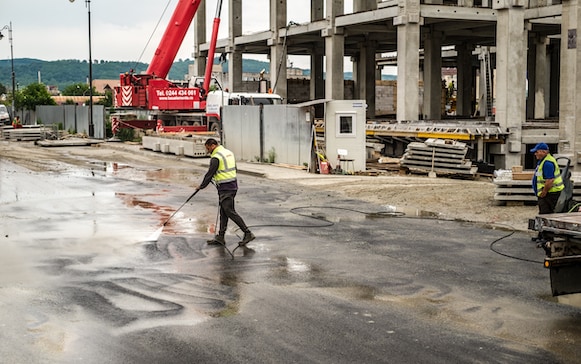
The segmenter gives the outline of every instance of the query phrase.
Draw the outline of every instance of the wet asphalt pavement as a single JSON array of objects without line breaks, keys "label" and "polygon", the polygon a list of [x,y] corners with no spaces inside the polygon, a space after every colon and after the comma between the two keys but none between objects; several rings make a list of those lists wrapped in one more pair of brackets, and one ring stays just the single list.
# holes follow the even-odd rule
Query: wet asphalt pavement
[{"label": "wet asphalt pavement", "polygon": [[[548,271],[542,267],[543,252],[535,248],[526,233],[492,229],[468,223],[414,218],[388,213],[384,208],[267,179],[241,174],[237,208],[257,237],[247,248],[236,249],[233,260],[225,248],[206,245],[217,218],[217,195],[212,187],[202,191],[172,218],[157,241],[147,240],[193,191],[162,183],[151,177],[159,170],[126,168],[104,164],[92,169],[71,169],[68,173],[33,172],[4,161],[0,166],[0,359],[7,363],[574,363],[581,357],[581,309],[557,303],[550,295]],[[235,248],[241,234],[232,224],[226,237],[229,251]]]}]

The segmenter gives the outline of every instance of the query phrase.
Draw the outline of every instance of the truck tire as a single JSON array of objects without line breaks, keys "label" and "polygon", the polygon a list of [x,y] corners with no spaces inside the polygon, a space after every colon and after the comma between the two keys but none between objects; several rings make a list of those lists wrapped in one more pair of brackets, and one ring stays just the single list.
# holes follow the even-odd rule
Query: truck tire
[{"label": "truck tire", "polygon": [[219,133],[220,131],[220,126],[218,122],[213,122],[210,124],[210,128],[209,131]]}]

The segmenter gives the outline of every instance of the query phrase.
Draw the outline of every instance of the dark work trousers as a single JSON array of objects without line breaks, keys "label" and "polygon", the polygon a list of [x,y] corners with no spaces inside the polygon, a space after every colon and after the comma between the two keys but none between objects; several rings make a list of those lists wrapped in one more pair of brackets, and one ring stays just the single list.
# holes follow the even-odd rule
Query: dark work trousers
[{"label": "dark work trousers", "polygon": [[220,216],[220,222],[219,235],[224,236],[227,229],[228,219],[230,219],[244,232],[246,233],[250,231],[240,215],[235,211],[235,197],[238,191],[234,190],[227,190],[225,191],[218,191],[219,196]]},{"label": "dark work trousers", "polygon": [[538,200],[539,214],[549,214],[554,213],[555,208],[561,192],[557,192],[549,192],[544,198],[538,197]]}]

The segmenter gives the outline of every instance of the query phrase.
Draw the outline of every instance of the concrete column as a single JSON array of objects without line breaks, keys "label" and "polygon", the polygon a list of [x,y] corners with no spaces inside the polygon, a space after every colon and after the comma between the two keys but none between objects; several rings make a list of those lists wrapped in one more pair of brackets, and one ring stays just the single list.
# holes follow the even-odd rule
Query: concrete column
[{"label": "concrete column", "polygon": [[559,84],[561,60],[561,39],[549,39],[549,44],[547,47],[547,55],[549,59],[549,110],[548,117],[554,117],[559,115]]},{"label": "concrete column", "polygon": [[405,82],[397,82],[397,121],[412,120],[417,120],[419,115],[419,73],[420,23],[419,9],[420,5],[419,0],[403,0],[399,2],[400,15],[394,18],[394,24],[397,28],[397,52],[398,56],[397,65],[398,80],[405,80]]},{"label": "concrete column", "polygon": [[361,43],[359,49],[359,57],[356,63],[357,67],[355,70],[356,76],[356,99],[366,100],[367,106],[366,117],[369,119],[375,119],[375,88],[376,73],[375,60],[376,43],[372,41],[366,41]]},{"label": "concrete column", "polygon": [[[324,62],[323,51],[322,47],[318,47],[312,50],[311,55],[311,65],[310,88],[310,98],[313,100],[320,100],[325,98],[325,81],[323,77],[324,75]],[[323,118],[325,111],[325,104],[318,104],[314,106],[315,110],[315,118]]]},{"label": "concrete column", "polygon": [[190,66],[189,76],[203,76],[205,72],[206,64],[207,52],[200,52],[200,45],[206,43],[206,0],[202,0],[199,6],[193,22],[194,34],[194,51],[192,55],[194,59],[193,69]]},{"label": "concrete column", "polygon": [[358,1],[353,1],[353,11],[354,13],[373,10],[377,10],[377,0],[356,0]]},{"label": "concrete column", "polygon": [[527,79],[528,91],[525,98],[526,107],[525,118],[529,120],[534,118],[535,104],[536,95],[535,94],[535,86],[537,82],[536,73],[536,63],[537,43],[535,40],[535,34],[531,33],[528,39],[527,50]]},{"label": "concrete column", "polygon": [[[310,82],[310,98],[314,100],[317,99],[325,99],[325,93],[324,66],[324,47],[318,43],[314,43],[314,47],[311,51],[310,68],[311,73]],[[324,19],[324,0],[311,0],[311,21],[316,21]],[[315,117],[320,118],[324,117],[325,104],[321,104],[319,105],[315,105]]]},{"label": "concrete column", "polygon": [[573,164],[580,163],[577,153],[581,152],[581,140],[576,137],[581,128],[581,47],[578,27],[581,19],[581,2],[578,0],[565,0],[562,4],[561,43],[561,55],[559,103],[559,154],[571,158]]},{"label": "concrete column", "polygon": [[560,54],[561,46],[560,39],[551,39],[548,47],[550,75],[549,104],[549,117],[554,117],[559,115],[559,106],[560,68]]},{"label": "concrete column", "polygon": [[536,61],[535,68],[534,101],[534,119],[544,119],[548,116],[549,112],[550,64],[550,60],[547,51],[548,38],[543,36],[535,39],[536,43],[536,52],[535,57]]},{"label": "concrete column", "polygon": [[457,103],[456,105],[457,115],[465,117],[469,117],[474,113],[473,105],[475,94],[473,91],[475,86],[475,73],[472,64],[472,46],[468,44],[464,44],[457,47],[458,56],[457,57]]},{"label": "concrete column", "polygon": [[484,161],[485,159],[485,152],[484,154],[485,146],[483,136],[482,136],[477,139],[477,161]]},{"label": "concrete column", "polygon": [[342,33],[329,35],[325,37],[326,63],[325,93],[325,97],[329,99],[340,100],[344,99],[344,37]]},{"label": "concrete column", "polygon": [[326,0],[326,17],[328,24],[327,28],[322,31],[322,35],[325,39],[326,71],[325,88],[325,97],[329,99],[344,100],[344,39],[343,30],[335,28],[335,17],[344,13],[344,0]]},{"label": "concrete column", "polygon": [[424,119],[431,120],[440,120],[442,113],[442,70],[441,45],[442,33],[438,31],[429,31],[425,33],[424,48],[424,88],[423,109]]},{"label": "concrete column", "polygon": [[490,89],[494,90],[494,79],[493,75],[494,69],[492,62],[493,57],[490,51],[490,47],[482,46],[484,47],[477,47],[475,52],[478,56],[479,64],[479,80],[478,87],[475,98],[478,104],[478,115],[482,117],[483,116],[490,117],[486,114],[488,109],[492,110],[493,105],[488,105],[486,84],[490,82]]},{"label": "concrete column", "polygon": [[311,21],[323,20],[324,16],[324,0],[311,0]]},{"label": "concrete column", "polygon": [[227,48],[228,58],[228,86],[230,87],[230,91],[242,91],[242,76],[243,72],[242,51],[237,49],[234,42],[235,38],[242,35],[242,0],[229,0],[229,44]]},{"label": "concrete column", "polygon": [[287,4],[286,0],[270,0],[270,29],[272,36],[268,43],[270,47],[270,63],[271,85],[273,92],[279,95],[287,100],[287,53],[284,44],[284,40],[281,36],[280,31],[285,29],[287,25]]},{"label": "concrete column", "polygon": [[496,87],[496,120],[503,129],[509,131],[509,136],[503,152],[504,161],[495,162],[500,168],[509,168],[515,165],[522,165],[521,156],[522,148],[521,139],[522,124],[525,120],[526,107],[525,103],[526,85],[527,34],[524,22],[524,8],[519,7],[508,6],[497,9],[497,20]]}]

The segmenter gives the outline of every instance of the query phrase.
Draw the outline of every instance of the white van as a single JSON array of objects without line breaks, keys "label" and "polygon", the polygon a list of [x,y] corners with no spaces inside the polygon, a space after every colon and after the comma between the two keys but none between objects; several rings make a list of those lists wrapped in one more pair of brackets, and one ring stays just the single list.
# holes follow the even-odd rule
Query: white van
[{"label": "white van", "polygon": [[10,115],[5,105],[1,104],[0,105],[0,125],[7,125],[11,124],[10,119]]},{"label": "white van", "polygon": [[227,105],[253,105],[257,106],[264,105],[279,105],[283,103],[283,99],[279,95],[268,93],[257,93],[235,92],[230,92],[219,90],[215,91],[209,92],[206,101],[206,113],[208,117],[214,117],[219,118],[220,112],[220,107]]}]

